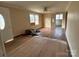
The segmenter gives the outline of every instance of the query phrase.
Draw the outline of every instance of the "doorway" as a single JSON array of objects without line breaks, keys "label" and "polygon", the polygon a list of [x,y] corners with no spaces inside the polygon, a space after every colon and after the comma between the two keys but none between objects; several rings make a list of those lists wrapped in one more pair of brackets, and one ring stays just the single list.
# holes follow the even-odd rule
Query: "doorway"
[{"label": "doorway", "polygon": [[6,56],[7,55],[5,47],[5,43],[6,43],[13,39],[13,36],[11,23],[10,18],[9,9],[8,8],[0,7],[0,56]]},{"label": "doorway", "polygon": [[55,23],[56,27],[62,27],[63,25],[62,26],[63,20],[63,13],[58,13],[60,14],[56,14],[55,17]]},{"label": "doorway", "polygon": [[4,44],[1,36],[3,36],[1,34],[2,32],[5,28],[5,22],[4,18],[2,14],[0,14],[0,57],[5,56],[6,56]]}]

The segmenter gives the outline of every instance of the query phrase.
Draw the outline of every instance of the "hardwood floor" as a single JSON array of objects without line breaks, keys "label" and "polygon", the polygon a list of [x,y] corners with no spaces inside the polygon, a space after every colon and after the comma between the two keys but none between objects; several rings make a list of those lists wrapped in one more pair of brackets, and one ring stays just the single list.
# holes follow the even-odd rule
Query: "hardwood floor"
[{"label": "hardwood floor", "polygon": [[[16,43],[14,42],[15,45],[16,45],[16,47],[14,45],[11,45],[9,47],[12,48],[10,50],[8,50],[9,48],[6,46],[7,49],[7,56],[10,56],[10,57],[58,57],[59,56],[59,57],[67,57],[68,55],[67,45],[65,41],[62,41],[62,40],[55,40],[55,39],[51,39],[46,37],[42,37],[41,36],[39,37],[40,36],[33,37],[30,39],[29,40],[25,41],[22,44],[21,43],[18,46],[16,45],[18,42]],[[21,40],[22,41],[22,40]],[[11,50],[12,49],[12,50]]]},{"label": "hardwood floor", "polygon": [[58,39],[62,40],[67,41],[65,34],[65,30],[60,27],[57,27],[52,29],[50,28],[44,28],[39,31],[41,31],[41,35],[45,37],[53,38],[54,39]]},{"label": "hardwood floor", "polygon": [[68,44],[66,36],[65,31],[64,29],[60,27],[58,27],[54,28],[50,29],[52,28],[44,28],[40,30],[42,33],[41,35],[45,37],[53,38],[54,39],[58,40],[62,40],[66,42],[67,43],[67,47],[69,51],[68,52],[68,56],[71,57],[72,56],[70,50],[70,48]]},{"label": "hardwood floor", "polygon": [[60,27],[56,27],[52,33],[52,38],[56,39],[60,39],[66,41],[67,41],[65,33],[65,30],[64,29]]},{"label": "hardwood floor", "polygon": [[21,35],[21,36],[14,38],[14,40],[10,42],[5,44],[6,52],[8,54],[15,49],[20,46],[24,43],[31,39],[32,37],[31,36],[27,36]]},{"label": "hardwood floor", "polygon": [[[33,57],[41,57],[39,56],[44,57],[45,56],[46,57],[53,56],[51,57],[55,56],[53,57],[60,56],[68,56],[68,50],[67,46],[68,46],[66,41],[65,38],[64,36],[63,38],[64,31],[59,30],[59,28],[55,29],[60,31],[56,32],[57,31],[53,30],[53,33],[50,28],[44,29],[46,28],[42,29],[41,30],[41,35],[40,33],[39,38],[34,38],[31,36],[25,36],[27,35],[20,36],[14,39],[14,41],[10,42],[6,44],[5,44],[7,55],[8,56],[16,56],[23,57],[24,55],[24,57],[28,56]],[[54,37],[56,41],[53,40],[52,42],[52,40]],[[43,40],[43,37],[45,37],[45,40]],[[58,41],[62,43],[57,43]],[[64,44],[61,42],[66,42]],[[61,33],[62,33],[62,35],[58,34]],[[50,34],[54,33],[53,34],[53,35]],[[47,41],[46,39],[47,37]],[[54,35],[55,34],[57,35]]]}]

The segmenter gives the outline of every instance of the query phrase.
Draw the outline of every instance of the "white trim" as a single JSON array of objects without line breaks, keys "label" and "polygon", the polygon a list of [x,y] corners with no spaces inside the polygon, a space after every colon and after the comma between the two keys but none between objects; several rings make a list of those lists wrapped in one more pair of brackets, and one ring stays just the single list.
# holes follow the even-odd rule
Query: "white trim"
[{"label": "white trim", "polygon": [[7,43],[13,41],[15,39],[12,39],[14,38],[10,39],[4,42]]}]

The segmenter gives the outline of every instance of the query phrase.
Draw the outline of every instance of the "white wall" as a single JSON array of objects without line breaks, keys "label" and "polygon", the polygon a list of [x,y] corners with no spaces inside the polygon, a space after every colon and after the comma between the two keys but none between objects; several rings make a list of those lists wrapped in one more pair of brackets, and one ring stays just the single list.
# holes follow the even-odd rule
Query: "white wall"
[{"label": "white wall", "polygon": [[79,2],[72,2],[68,10],[68,14],[67,23],[67,27],[66,34],[67,38],[70,48],[72,55],[73,56],[78,56],[79,58]]},{"label": "white wall", "polygon": [[2,46],[1,35],[0,37],[0,57],[4,55],[3,54]]},{"label": "white wall", "polygon": [[44,27],[47,28],[45,27],[50,28],[51,28],[51,21],[52,15],[50,14],[45,14],[44,17]]},{"label": "white wall", "polygon": [[5,22],[5,29],[2,31],[1,31],[0,35],[1,33],[1,41],[2,39],[5,43],[7,40],[13,39],[12,29],[11,24],[9,12],[8,8],[6,8],[0,7],[0,14],[2,14],[4,18]]}]

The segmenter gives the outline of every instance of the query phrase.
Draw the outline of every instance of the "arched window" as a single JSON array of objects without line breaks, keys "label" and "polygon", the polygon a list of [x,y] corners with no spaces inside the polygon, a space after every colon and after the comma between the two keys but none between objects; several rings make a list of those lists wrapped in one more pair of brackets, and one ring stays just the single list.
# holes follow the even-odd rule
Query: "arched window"
[{"label": "arched window", "polygon": [[2,14],[0,14],[0,30],[4,30],[5,26],[5,25],[4,16],[3,18]]}]

